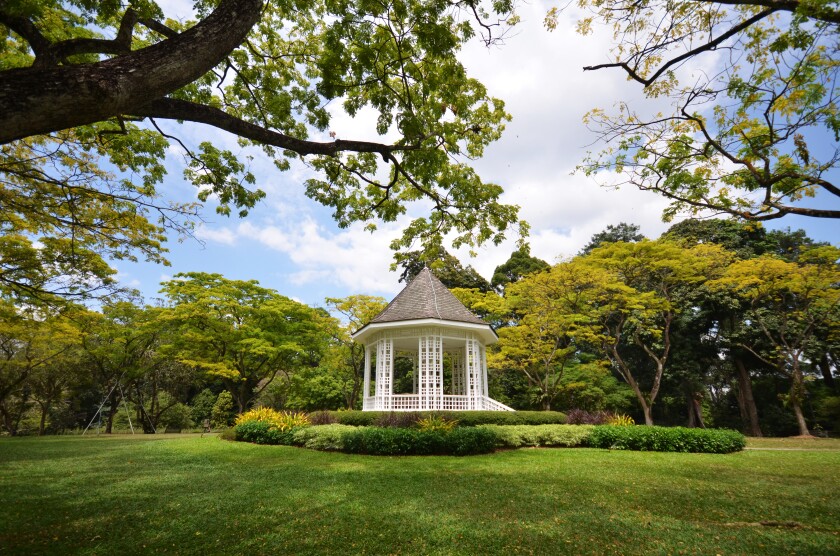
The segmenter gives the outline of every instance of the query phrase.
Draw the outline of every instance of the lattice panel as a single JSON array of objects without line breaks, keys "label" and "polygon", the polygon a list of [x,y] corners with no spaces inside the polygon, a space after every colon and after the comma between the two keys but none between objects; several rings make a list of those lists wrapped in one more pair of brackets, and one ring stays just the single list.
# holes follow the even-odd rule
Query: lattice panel
[{"label": "lattice panel", "polygon": [[375,391],[376,405],[378,410],[386,410],[390,409],[390,402],[393,391],[393,343],[390,338],[382,339],[377,342],[376,372],[376,393]]},{"label": "lattice panel", "polygon": [[458,350],[460,351],[450,353],[452,364],[452,394],[457,395],[464,395],[466,392],[466,384],[467,380],[465,375],[466,371],[464,363],[464,355],[463,350]]}]

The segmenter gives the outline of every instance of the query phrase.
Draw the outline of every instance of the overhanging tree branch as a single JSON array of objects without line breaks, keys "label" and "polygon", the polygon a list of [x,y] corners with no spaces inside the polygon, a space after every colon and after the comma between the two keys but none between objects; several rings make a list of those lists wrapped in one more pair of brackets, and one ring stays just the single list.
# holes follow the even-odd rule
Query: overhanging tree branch
[{"label": "overhanging tree branch", "polygon": [[263,4],[262,0],[222,0],[217,8],[206,18],[186,31],[148,47],[96,63],[66,66],[21,68],[0,72],[0,144],[26,137],[92,123],[126,113],[153,100],[161,98],[201,77],[219,63],[234,49],[241,44],[260,16]]}]

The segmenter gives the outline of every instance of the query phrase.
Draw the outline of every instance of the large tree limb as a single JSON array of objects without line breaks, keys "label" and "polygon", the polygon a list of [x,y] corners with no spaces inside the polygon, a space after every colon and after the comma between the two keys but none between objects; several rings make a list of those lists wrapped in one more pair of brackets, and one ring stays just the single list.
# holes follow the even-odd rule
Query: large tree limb
[{"label": "large tree limb", "polygon": [[205,124],[227,131],[238,136],[264,144],[292,151],[302,155],[320,155],[333,156],[340,152],[346,151],[378,153],[387,161],[392,160],[392,153],[398,151],[417,150],[415,146],[388,145],[380,143],[348,140],[338,140],[327,142],[318,142],[298,139],[282,133],[245,121],[216,108],[183,100],[163,98],[134,109],[129,113],[133,116],[188,121]]},{"label": "large tree limb", "polygon": [[260,16],[263,4],[262,0],[222,0],[217,8],[206,18],[187,31],[146,48],[96,63],[44,68],[22,68],[0,72],[0,144],[26,137],[92,123],[130,112],[194,81],[217,65],[234,49],[241,44]]}]

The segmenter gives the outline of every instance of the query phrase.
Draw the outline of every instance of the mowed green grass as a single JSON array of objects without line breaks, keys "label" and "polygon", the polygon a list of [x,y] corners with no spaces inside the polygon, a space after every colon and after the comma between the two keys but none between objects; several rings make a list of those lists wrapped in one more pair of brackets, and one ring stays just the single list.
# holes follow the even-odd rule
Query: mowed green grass
[{"label": "mowed green grass", "polygon": [[472,457],[386,457],[358,456],[228,442],[211,436],[136,436],[0,439],[0,554],[126,554],[149,553],[218,554],[840,554],[840,450],[756,450],[728,455],[643,453],[584,449],[526,449]]}]

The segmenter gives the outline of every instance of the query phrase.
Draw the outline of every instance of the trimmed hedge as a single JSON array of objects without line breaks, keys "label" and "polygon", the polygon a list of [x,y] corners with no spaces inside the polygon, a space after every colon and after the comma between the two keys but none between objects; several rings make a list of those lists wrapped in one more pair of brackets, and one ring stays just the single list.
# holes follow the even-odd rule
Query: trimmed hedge
[{"label": "trimmed hedge", "polygon": [[492,431],[496,437],[496,446],[506,448],[517,448],[525,446],[536,447],[576,447],[585,446],[594,426],[590,425],[515,425],[511,426],[489,425],[482,425],[478,428]]},{"label": "trimmed hedge", "polygon": [[333,424],[322,425],[300,428],[293,433],[293,444],[311,449],[326,451],[343,451],[345,446],[344,441],[345,435],[358,429],[349,425]]},{"label": "trimmed hedge", "polygon": [[404,428],[360,427],[343,435],[344,451],[349,453],[379,455],[452,455],[461,456],[494,452],[496,444],[496,434],[486,429],[474,427],[459,427],[450,432],[435,430],[424,431],[416,429]]},{"label": "trimmed hedge", "polygon": [[747,445],[744,435],[736,431],[725,429],[698,429],[679,427],[637,426],[615,426],[603,425],[594,427],[589,437],[589,446],[600,448],[645,451],[674,452],[729,453],[742,450]]},{"label": "trimmed hedge", "polygon": [[[457,420],[460,427],[470,427],[487,424],[504,425],[529,425],[566,424],[566,415],[560,412],[546,411],[517,411],[513,412],[503,411],[424,411],[411,414],[424,418],[432,415],[441,416],[448,420]],[[330,411],[330,416],[336,423],[354,426],[373,426],[390,420],[398,423],[399,419],[389,419],[389,414],[393,413],[397,415],[402,412],[368,411]],[[323,415],[319,415],[319,419],[324,419]]]},{"label": "trimmed hedge", "polygon": [[278,445],[291,445],[293,442],[293,434],[297,429],[291,429],[282,431],[272,424],[264,421],[249,421],[238,424],[234,428],[236,440],[259,444]]}]

